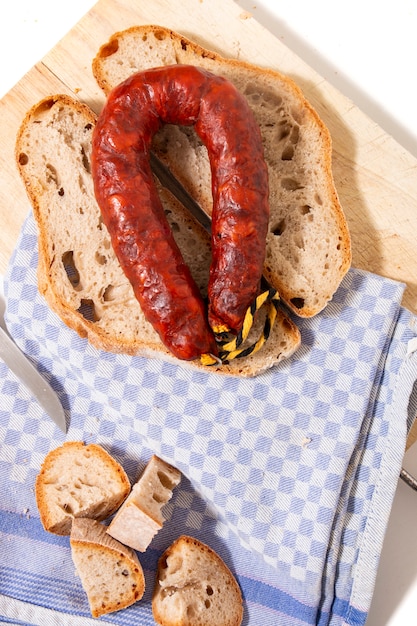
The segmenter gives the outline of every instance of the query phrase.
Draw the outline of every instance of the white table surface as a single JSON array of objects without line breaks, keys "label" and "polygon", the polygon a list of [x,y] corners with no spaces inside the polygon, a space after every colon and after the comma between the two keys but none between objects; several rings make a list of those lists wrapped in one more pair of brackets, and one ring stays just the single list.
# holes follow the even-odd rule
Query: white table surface
[{"label": "white table surface", "polygon": [[[255,0],[241,1],[236,3],[251,14],[312,67],[350,99],[417,158],[417,119],[415,95],[417,84],[417,2],[413,0],[398,0],[389,3],[378,0],[352,0],[348,2],[333,0]],[[377,577],[377,582],[367,626],[411,626],[417,622],[417,493],[399,481]],[[6,93],[36,61],[40,60],[75,23],[96,3],[92,0],[72,0],[62,3],[52,0],[8,0],[0,10],[0,56],[3,60],[0,75],[0,98]],[[417,477],[417,443],[405,456],[404,466]]]}]

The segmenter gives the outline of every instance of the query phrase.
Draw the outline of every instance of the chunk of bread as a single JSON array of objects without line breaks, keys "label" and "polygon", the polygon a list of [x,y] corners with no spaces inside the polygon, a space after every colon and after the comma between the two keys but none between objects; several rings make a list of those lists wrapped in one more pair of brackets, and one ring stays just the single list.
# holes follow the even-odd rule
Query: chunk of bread
[{"label": "chunk of bread", "polygon": [[163,554],[159,559],[152,601],[153,616],[157,624],[161,626],[239,626],[243,618],[243,608],[241,591],[235,578],[220,556],[208,546],[194,538],[183,535],[176,540]]},{"label": "chunk of bread", "polygon": [[72,558],[83,587],[87,595],[92,616],[96,617],[128,607],[142,598],[145,590],[145,579],[141,565],[135,552],[109,536],[106,532],[106,527],[95,520],[79,518],[75,520],[72,526],[70,540]]},{"label": "chunk of bread", "polygon": [[69,535],[74,518],[82,517],[103,520],[115,512],[129,494],[131,487],[128,477],[122,466],[98,444],[86,444],[76,441],[69,441],[48,453],[43,462],[35,483],[35,495],[42,525],[49,532],[60,535]]},{"label": "chunk of bread", "polygon": [[[116,258],[94,194],[90,165],[92,132],[97,118],[86,105],[68,96],[59,94],[43,99],[28,112],[21,125],[16,142],[16,156],[18,167],[31,202],[38,229],[38,250],[39,254],[38,275],[39,289],[50,306],[68,326],[90,341],[97,348],[118,353],[158,356],[178,362],[164,346],[153,328],[146,320],[131,287]],[[211,253],[210,238],[204,230],[168,192],[160,187],[160,195],[175,238],[202,293],[206,294]],[[300,344],[300,333],[291,319],[280,309],[269,339],[262,350],[243,359],[238,359],[224,365],[211,367],[210,371],[241,376],[254,376],[293,354]],[[205,368],[198,361],[181,363],[194,367]],[[253,332],[261,328],[261,315]]]},{"label": "chunk of bread", "polygon": [[[271,215],[266,249],[265,276],[278,291],[285,302],[297,315],[306,317],[313,316],[323,309],[332,297],[351,264],[350,237],[345,217],[339,202],[332,175],[331,138],[327,128],[294,82],[281,73],[232,59],[227,59],[191,41],[181,34],[160,26],[145,25],[135,27],[116,33],[102,46],[93,62],[93,72],[99,84],[106,94],[133,73],[152,67],[180,63],[198,65],[230,80],[246,97],[260,126],[269,173]],[[211,177],[207,151],[192,129],[166,125],[155,138],[155,151],[209,215],[212,209]]]},{"label": "chunk of bread", "polygon": [[107,529],[108,534],[124,544],[141,552],[145,551],[156,534],[163,527],[164,519],[162,512],[163,506],[171,499],[173,490],[179,483],[181,479],[181,472],[155,455],[153,454],[138,482],[134,484],[130,494],[116,514]]}]

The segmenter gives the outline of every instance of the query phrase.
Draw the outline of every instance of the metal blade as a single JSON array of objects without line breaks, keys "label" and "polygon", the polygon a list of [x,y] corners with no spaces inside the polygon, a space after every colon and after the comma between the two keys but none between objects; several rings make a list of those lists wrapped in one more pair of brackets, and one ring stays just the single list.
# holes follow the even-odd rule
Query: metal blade
[{"label": "metal blade", "polygon": [[0,324],[0,357],[14,374],[15,374],[60,429],[65,433],[67,432],[65,414],[62,406],[57,396],[53,390],[27,358]]},{"label": "metal blade", "polygon": [[176,198],[191,214],[207,232],[211,233],[211,219],[171,172],[167,166],[153,153],[151,151],[150,158],[150,162],[152,171],[157,177],[162,185],[173,194]]}]

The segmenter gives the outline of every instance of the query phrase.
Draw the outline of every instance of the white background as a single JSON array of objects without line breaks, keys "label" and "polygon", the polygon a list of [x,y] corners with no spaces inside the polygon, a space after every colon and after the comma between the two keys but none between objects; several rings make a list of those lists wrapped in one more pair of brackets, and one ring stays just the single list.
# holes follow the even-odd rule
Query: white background
[{"label": "white background", "polygon": [[[379,0],[251,0],[237,2],[320,74],[335,86],[408,150],[417,157],[417,0],[399,0],[388,2]],[[412,626],[417,623],[417,493],[399,481],[378,574],[376,587],[367,626]],[[96,3],[91,0],[70,0],[62,3],[55,0],[7,0],[0,10],[0,98]],[[406,468],[417,476],[417,443],[405,457]]]},{"label": "white background", "polygon": [[[416,108],[417,70],[417,4],[416,0],[316,0],[240,0],[236,3],[247,11],[357,105],[417,157],[417,115]],[[0,55],[1,61],[0,84],[0,97],[74,25],[95,3],[91,0],[69,0],[63,3],[56,0],[3,0],[0,12]],[[147,0],[131,0],[139,3]]]}]

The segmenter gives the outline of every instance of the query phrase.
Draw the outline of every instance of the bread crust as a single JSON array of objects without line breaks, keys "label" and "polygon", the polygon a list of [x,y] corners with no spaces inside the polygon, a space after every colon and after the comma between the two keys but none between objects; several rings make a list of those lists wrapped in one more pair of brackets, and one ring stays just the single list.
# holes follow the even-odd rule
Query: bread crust
[{"label": "bread crust", "polygon": [[182,472],[153,454],[140,478],[133,486],[131,492],[118,511],[107,528],[107,532],[113,537],[124,544],[140,552],[145,552],[155,535],[163,528],[164,518],[162,511],[163,506],[172,498],[173,489],[179,484]]},{"label": "bread crust", "polygon": [[[87,444],[77,441],[69,441],[47,453],[35,482],[35,496],[42,525],[46,531],[60,535],[70,535],[73,518],[88,517],[98,520],[103,520],[114,513],[129,494],[131,486],[127,475],[122,466],[98,444]],[[103,471],[112,482],[103,480],[102,475]]]},{"label": "bread crust", "polygon": [[164,552],[159,559],[152,599],[152,608],[154,619],[159,626],[213,626],[240,626],[243,619],[243,604],[241,590],[234,576],[221,557],[209,546],[193,537],[182,535],[175,540]]},{"label": "bread crust", "polygon": [[92,617],[98,617],[130,606],[142,598],[145,590],[145,579],[142,567],[135,552],[107,535],[105,526],[92,519],[78,519],[73,525],[70,541],[73,560],[89,601]]}]

